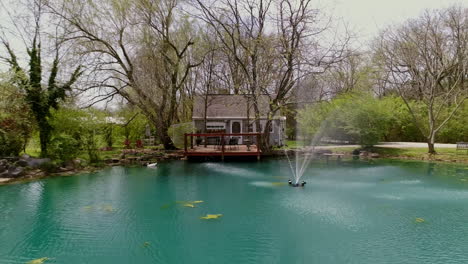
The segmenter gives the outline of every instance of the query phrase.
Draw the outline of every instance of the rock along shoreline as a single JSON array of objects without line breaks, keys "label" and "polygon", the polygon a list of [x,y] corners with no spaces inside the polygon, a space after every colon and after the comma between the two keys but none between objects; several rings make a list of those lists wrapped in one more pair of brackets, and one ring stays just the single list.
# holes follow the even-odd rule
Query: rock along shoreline
[{"label": "rock along shoreline", "polygon": [[89,165],[84,165],[84,160],[78,159],[67,162],[65,166],[59,167],[54,171],[50,171],[48,165],[53,161],[48,158],[41,159],[37,158],[33,158],[28,155],[23,155],[19,157],[8,157],[0,158],[0,186],[10,184],[32,181],[45,178],[54,177],[72,176],[85,173],[90,173],[114,166],[145,166],[150,163],[171,160],[179,160],[184,159],[183,151],[160,151],[156,152],[141,150],[123,150],[121,155],[117,158],[107,159],[102,163],[97,166]]}]

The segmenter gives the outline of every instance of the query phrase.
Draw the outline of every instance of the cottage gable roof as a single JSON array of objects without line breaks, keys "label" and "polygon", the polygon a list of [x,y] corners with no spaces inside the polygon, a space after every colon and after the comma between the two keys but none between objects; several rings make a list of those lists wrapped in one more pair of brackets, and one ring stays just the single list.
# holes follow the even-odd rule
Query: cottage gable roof
[{"label": "cottage gable roof", "polygon": [[[195,96],[192,119],[204,119],[205,103],[205,98],[207,103],[207,118],[214,119],[212,118],[239,119],[243,119],[247,118],[247,105],[250,106],[249,118],[254,118],[254,110],[252,104],[252,100],[248,100],[246,95],[208,95],[207,100],[205,96]],[[268,95],[261,95],[258,97],[260,114],[262,118],[266,118],[269,108],[269,104],[270,100]]]}]

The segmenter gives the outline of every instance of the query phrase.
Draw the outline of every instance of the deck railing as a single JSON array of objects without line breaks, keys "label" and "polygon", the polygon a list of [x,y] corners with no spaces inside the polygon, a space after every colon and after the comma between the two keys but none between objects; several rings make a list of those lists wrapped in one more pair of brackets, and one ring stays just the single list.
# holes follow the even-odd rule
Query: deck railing
[{"label": "deck railing", "polygon": [[[184,136],[184,148],[186,155],[196,153],[196,149],[194,149],[194,137],[202,138],[203,144],[205,148],[209,145],[215,145],[220,147],[220,151],[207,152],[203,154],[206,156],[215,155],[220,156],[224,159],[225,154],[239,156],[250,156],[255,155],[260,157],[261,152],[258,143],[260,142],[262,133],[185,133]],[[243,140],[245,144],[237,144],[240,145],[246,145],[248,152],[242,152],[238,151],[234,152],[230,151],[226,151],[226,145],[230,146],[234,146],[236,145],[226,144],[227,140],[236,137],[246,137],[249,139]],[[213,144],[208,144],[208,138],[220,138]],[[255,152],[250,151],[250,147],[254,145],[256,146]],[[253,144],[252,138],[256,138],[256,144]]]}]

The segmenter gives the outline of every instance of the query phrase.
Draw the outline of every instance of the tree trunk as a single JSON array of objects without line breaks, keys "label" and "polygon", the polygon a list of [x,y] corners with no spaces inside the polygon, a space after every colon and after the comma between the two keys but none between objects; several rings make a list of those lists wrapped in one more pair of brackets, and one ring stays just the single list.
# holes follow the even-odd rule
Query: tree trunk
[{"label": "tree trunk", "polygon": [[428,142],[428,153],[431,154],[436,154],[435,147],[434,148],[435,144],[435,137],[436,136],[432,135],[428,138],[427,144]]},{"label": "tree trunk", "polygon": [[40,143],[41,153],[41,157],[48,157],[48,146],[50,139],[50,133],[51,128],[47,121],[48,120],[40,119],[38,120],[39,134]]},{"label": "tree trunk", "polygon": [[265,124],[265,126],[261,140],[261,149],[263,153],[268,153],[271,151],[270,138],[270,130],[271,124],[272,126],[271,120],[267,120]]},{"label": "tree trunk", "polygon": [[177,149],[173,142],[168,133],[168,127],[164,125],[160,125],[159,127],[161,128],[159,131],[158,135],[161,142],[164,146],[164,149],[167,150],[173,150]]}]

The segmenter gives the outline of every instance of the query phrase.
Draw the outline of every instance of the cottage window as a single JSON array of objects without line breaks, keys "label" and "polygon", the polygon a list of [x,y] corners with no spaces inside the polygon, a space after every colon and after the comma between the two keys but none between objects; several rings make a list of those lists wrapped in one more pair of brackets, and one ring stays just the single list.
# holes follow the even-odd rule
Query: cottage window
[{"label": "cottage window", "polygon": [[209,130],[225,130],[225,123],[221,122],[207,122],[206,129]]}]

